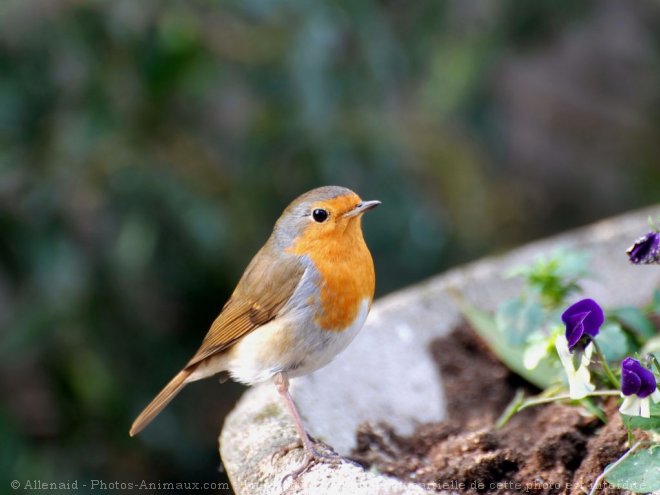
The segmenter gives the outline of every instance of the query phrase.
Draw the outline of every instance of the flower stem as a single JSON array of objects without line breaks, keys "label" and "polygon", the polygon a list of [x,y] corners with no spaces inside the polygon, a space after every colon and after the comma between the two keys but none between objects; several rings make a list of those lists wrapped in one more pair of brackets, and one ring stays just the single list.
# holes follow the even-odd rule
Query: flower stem
[{"label": "flower stem", "polygon": [[[562,400],[576,400],[571,398],[569,394],[560,395],[549,397],[534,398],[524,401],[517,410],[518,412],[530,407],[544,404]],[[620,395],[619,390],[607,390],[603,391],[595,391],[588,394],[584,397],[607,396],[616,396]]]},{"label": "flower stem", "polygon": [[638,441],[625,453],[616,461],[608,466],[595,480],[593,485],[588,495],[594,495],[596,494],[603,479],[614,469],[638,449],[642,445],[643,441]]},{"label": "flower stem", "polygon": [[[495,428],[498,429],[502,427],[517,413],[527,408],[563,400],[576,400],[571,398],[569,394],[549,396],[543,394],[523,401],[523,394],[522,390],[518,390],[516,394],[507,407],[495,423]],[[617,396],[621,394],[618,390],[607,390],[603,391],[594,391],[585,397],[606,396]]]},{"label": "flower stem", "polygon": [[658,372],[659,374],[660,372],[660,364],[655,356],[656,355],[650,354],[653,364]]},{"label": "flower stem", "polygon": [[594,347],[596,353],[599,357],[602,366],[610,382],[615,388],[620,389],[620,384],[618,380],[613,373],[607,362],[607,361],[598,344],[594,338],[591,341]]},{"label": "flower stem", "polygon": [[520,407],[524,401],[524,393],[522,389],[518,389],[514,397],[495,423],[495,428],[498,429],[502,427],[518,412]]}]

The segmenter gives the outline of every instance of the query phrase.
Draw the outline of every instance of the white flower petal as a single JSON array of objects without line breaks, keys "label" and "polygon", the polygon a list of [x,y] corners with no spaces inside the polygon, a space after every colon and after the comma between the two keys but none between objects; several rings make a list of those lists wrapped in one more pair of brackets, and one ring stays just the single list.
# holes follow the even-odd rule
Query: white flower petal
[{"label": "white flower petal", "polygon": [[654,403],[656,403],[660,402],[660,390],[656,389],[650,396]]},{"label": "white flower petal", "polygon": [[625,397],[619,409],[620,413],[632,416],[639,416],[641,411],[640,399],[635,395]]},{"label": "white flower petal", "polygon": [[590,383],[590,374],[586,366],[582,366],[572,375],[568,374],[569,384],[569,394],[572,399],[580,399],[586,397],[587,395],[595,390],[595,386]]},{"label": "white flower petal", "polygon": [[648,398],[649,397],[641,399],[640,400],[640,416],[644,417],[645,418],[650,418],[650,402]]},{"label": "white flower petal", "polygon": [[560,359],[568,377],[569,387],[569,396],[573,399],[582,399],[595,390],[595,386],[590,383],[590,373],[588,369],[589,360],[593,346],[590,343],[586,348],[581,360],[581,364],[579,368],[575,370],[569,349],[566,341],[560,335],[555,341],[555,345]]},{"label": "white flower petal", "polygon": [[566,340],[562,336],[558,336],[555,340],[555,346],[559,357],[564,368],[570,368],[573,372],[573,365],[570,352]]}]

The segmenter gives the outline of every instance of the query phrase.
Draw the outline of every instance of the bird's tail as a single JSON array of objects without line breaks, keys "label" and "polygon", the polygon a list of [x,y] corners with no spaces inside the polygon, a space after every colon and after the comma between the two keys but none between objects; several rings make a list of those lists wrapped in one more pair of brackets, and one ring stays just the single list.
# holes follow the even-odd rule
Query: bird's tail
[{"label": "bird's tail", "polygon": [[188,378],[194,370],[194,367],[190,369],[186,368],[179,372],[161,391],[152,401],[140,414],[133,423],[129,432],[129,436],[134,436],[144,429],[163,409],[178,393],[186,384]]}]

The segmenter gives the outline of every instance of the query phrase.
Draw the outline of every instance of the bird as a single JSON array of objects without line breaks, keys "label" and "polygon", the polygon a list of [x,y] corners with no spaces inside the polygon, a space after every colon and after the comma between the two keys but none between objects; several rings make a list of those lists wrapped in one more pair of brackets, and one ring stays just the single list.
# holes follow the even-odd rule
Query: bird
[{"label": "bird", "polygon": [[289,391],[289,379],[308,374],[326,365],[350,344],[363,326],[373,302],[375,287],[375,272],[373,260],[363,236],[362,215],[380,205],[381,201],[363,201],[353,190],[338,186],[325,186],[308,191],[291,202],[276,222],[269,238],[249,263],[232,294],[210,327],[197,352],[136,418],[129,431],[130,436],[136,435],[150,423],[186,384],[221,373],[227,374],[234,380],[249,386],[271,379],[291,415],[305,454],[304,462],[293,474],[294,478],[320,462],[329,462],[332,457],[318,450],[308,435]]}]

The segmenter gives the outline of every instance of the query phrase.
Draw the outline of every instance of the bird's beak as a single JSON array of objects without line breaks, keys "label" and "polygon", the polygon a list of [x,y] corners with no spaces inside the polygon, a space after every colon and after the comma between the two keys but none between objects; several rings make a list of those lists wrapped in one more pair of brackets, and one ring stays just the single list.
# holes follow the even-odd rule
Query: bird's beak
[{"label": "bird's beak", "polygon": [[363,201],[359,203],[352,209],[347,212],[343,215],[345,218],[349,218],[358,216],[365,212],[374,208],[381,204],[381,202],[377,200],[370,201]]}]

